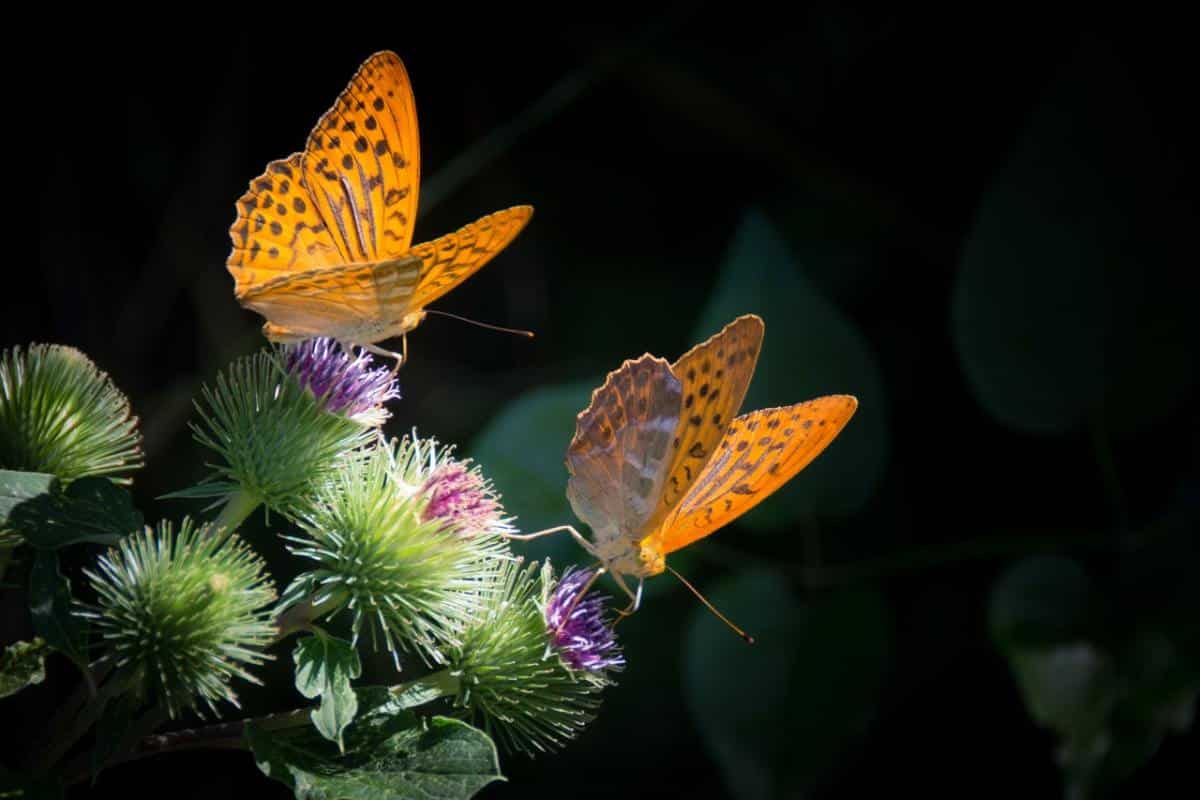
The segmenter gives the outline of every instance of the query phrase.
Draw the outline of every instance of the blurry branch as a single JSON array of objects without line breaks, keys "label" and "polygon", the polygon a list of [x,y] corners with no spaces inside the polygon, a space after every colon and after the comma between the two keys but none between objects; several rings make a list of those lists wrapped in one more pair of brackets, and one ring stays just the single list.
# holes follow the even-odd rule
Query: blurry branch
[{"label": "blurry branch", "polygon": [[697,9],[697,4],[674,4],[673,6],[637,29],[623,40],[594,48],[595,55],[590,62],[564,75],[539,98],[504,124],[493,129],[483,138],[453,158],[422,185],[418,217],[423,216],[460,188],[494,160],[502,156],[530,133],[554,117],[596,84],[643,56],[653,42],[687,20]]},{"label": "blurry branch", "polygon": [[1083,550],[1127,550],[1164,537],[1187,532],[1195,521],[1190,514],[1176,514],[1142,530],[1135,542],[1117,539],[1100,532],[1055,535],[1024,531],[1018,537],[1011,534],[997,534],[956,542],[914,549],[908,552],[841,565],[822,565],[780,564],[778,558],[750,553],[717,541],[706,542],[705,547],[696,549],[696,555],[708,561],[724,565],[732,563],[778,569],[796,577],[807,587],[818,588],[872,581],[913,572],[957,566],[966,562]]}]

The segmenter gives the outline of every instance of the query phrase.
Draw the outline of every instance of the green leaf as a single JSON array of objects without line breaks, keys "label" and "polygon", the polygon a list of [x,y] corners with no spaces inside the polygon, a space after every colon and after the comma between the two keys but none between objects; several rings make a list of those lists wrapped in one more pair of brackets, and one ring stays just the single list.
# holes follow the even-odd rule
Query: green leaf
[{"label": "green leaf", "polygon": [[1026,559],[1005,572],[993,587],[989,603],[989,623],[993,638],[1001,648],[1006,650],[1016,646],[1030,646],[1054,644],[1078,640],[1088,632],[1094,600],[1089,577],[1078,563],[1063,557],[1040,556]]},{"label": "green leaf", "polygon": [[1122,64],[1123,58],[1098,41],[1083,40],[1046,92],[1005,164],[981,200],[974,226],[965,243],[952,301],[952,334],[969,384],[981,406],[1003,424],[1022,432],[1051,434],[1069,431],[1100,419],[1128,432],[1152,425],[1185,402],[1200,370],[1191,342],[1200,340],[1186,260],[1188,223],[1178,198],[1187,191],[1167,139],[1153,127],[1140,90]]},{"label": "green leaf", "polygon": [[[568,475],[564,463],[566,449],[574,433],[576,415],[587,406],[593,389],[603,383],[600,377],[595,380],[541,388],[522,395],[494,416],[472,444],[469,453],[479,464],[504,499],[506,508],[519,511],[518,524],[525,533],[576,522],[565,494]],[[578,546],[564,533],[521,545],[521,552],[532,560],[554,559],[570,562],[579,558]]]},{"label": "green leaf", "polygon": [[754,210],[745,217],[734,238],[718,281],[691,337],[693,344],[703,341],[741,314],[756,313],[765,320],[765,335],[761,354],[741,412],[792,404],[823,395],[843,393],[856,395],[861,403],[853,419],[823,454],[785,487],[738,521],[758,529],[781,529],[814,516],[850,516],[871,498],[888,458],[888,431],[885,414],[886,401],[880,369],[867,341],[857,329],[806,277],[806,253],[795,253],[763,214]]},{"label": "green leaf", "polygon": [[132,728],[139,703],[136,693],[127,692],[108,701],[96,725],[95,743],[90,756],[93,782],[110,760],[122,750],[126,737]]},{"label": "green leaf", "polygon": [[29,642],[19,641],[8,646],[0,655],[0,698],[14,694],[28,686],[42,683],[45,677],[44,657],[47,647],[45,642],[39,638]]},{"label": "green leaf", "polygon": [[387,691],[371,690],[370,695],[380,704],[360,717],[346,730],[344,754],[310,727],[268,731],[252,724],[246,726],[245,739],[263,773],[291,788],[299,800],[406,800],[410,798],[468,798],[493,781],[502,780],[495,746],[484,733],[460,721],[439,717],[423,720],[409,711],[396,711],[387,699]]},{"label": "green leaf", "polygon": [[352,643],[319,632],[300,639],[293,654],[295,665],[295,684],[298,691],[308,699],[320,698],[320,706],[312,712],[312,720],[317,730],[328,739],[337,743],[340,748],[344,747],[343,732],[354,718],[358,708],[358,699],[350,683],[361,675],[361,663]]},{"label": "green leaf", "polygon": [[65,655],[77,665],[90,683],[91,677],[86,653],[87,635],[87,626],[84,620],[72,613],[72,598],[69,580],[60,573],[57,552],[50,550],[39,550],[34,560],[30,576],[29,599],[34,630],[49,646]]},{"label": "green leaf", "polygon": [[37,548],[52,549],[82,542],[113,544],[123,536],[142,527],[142,516],[134,507],[130,493],[104,477],[86,477],[75,480],[64,491],[55,476],[39,473],[25,473],[4,470],[0,472],[0,528],[18,531],[27,543]]},{"label": "green leaf", "polygon": [[870,587],[829,591],[801,604],[783,574],[767,570],[744,571],[720,585],[709,595],[714,605],[755,634],[756,644],[748,646],[702,608],[697,609],[690,620],[685,641],[683,682],[689,707],[709,751],[721,767],[733,795],[740,797],[803,796],[834,769],[839,759],[869,728],[891,659],[892,622],[883,597]]}]

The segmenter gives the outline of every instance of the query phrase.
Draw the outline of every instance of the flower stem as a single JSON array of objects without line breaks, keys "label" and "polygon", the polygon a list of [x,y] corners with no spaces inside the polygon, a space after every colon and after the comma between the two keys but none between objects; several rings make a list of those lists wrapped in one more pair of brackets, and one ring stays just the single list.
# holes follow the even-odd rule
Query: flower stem
[{"label": "flower stem", "polygon": [[225,539],[240,527],[241,523],[262,503],[261,498],[243,489],[239,489],[229,496],[217,519],[213,523],[213,529],[220,538]]},{"label": "flower stem", "polygon": [[345,601],[344,593],[338,592],[331,595],[319,603],[314,603],[311,597],[290,606],[276,617],[275,625],[277,633],[273,643],[281,641],[296,631],[308,629],[315,620],[341,606]]},{"label": "flower stem", "polygon": [[[252,724],[260,730],[275,731],[301,727],[311,724],[312,706],[285,712],[202,727],[146,736],[111,762],[109,766],[164,753],[200,749],[246,749],[244,736],[247,725]],[[405,710],[440,698],[456,695],[459,689],[459,678],[448,668],[389,689],[389,693]],[[68,772],[68,781],[73,784],[86,778],[88,770],[77,767]],[[153,717],[156,725],[161,719]]]}]

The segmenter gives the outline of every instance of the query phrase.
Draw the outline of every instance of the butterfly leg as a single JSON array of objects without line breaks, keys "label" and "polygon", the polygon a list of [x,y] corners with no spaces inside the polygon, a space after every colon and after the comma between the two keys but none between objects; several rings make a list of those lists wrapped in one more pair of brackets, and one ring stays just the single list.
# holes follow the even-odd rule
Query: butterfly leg
[{"label": "butterfly leg", "polygon": [[592,544],[575,529],[569,525],[562,525],[536,532],[527,534],[501,534],[504,538],[517,541],[531,541],[545,536],[564,531],[569,532],[576,541],[588,552],[595,555]]},{"label": "butterfly leg", "polygon": [[387,358],[395,359],[396,363],[392,370],[392,375],[395,375],[407,360],[406,339],[402,354],[400,354],[369,344],[365,344],[359,345],[361,348],[376,355]]}]

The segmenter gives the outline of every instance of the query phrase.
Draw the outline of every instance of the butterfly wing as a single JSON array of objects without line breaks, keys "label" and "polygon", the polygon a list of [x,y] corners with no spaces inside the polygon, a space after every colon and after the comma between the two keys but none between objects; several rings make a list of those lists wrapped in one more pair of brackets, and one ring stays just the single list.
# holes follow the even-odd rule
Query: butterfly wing
[{"label": "butterfly wing", "polygon": [[240,299],[245,292],[263,284],[298,272],[345,263],[345,255],[326,227],[309,192],[303,177],[303,154],[296,154],[286,159],[270,163],[264,173],[252,181],[248,190],[236,203],[237,217],[229,230],[233,247],[226,267],[235,279],[235,293]]},{"label": "butterfly wing", "polygon": [[856,397],[845,395],[832,395],[789,406],[752,412],[736,419],[709,462],[675,512],[654,536],[662,554],[670,553],[712,533],[748,511],[787,482],[812,461],[840,432],[858,407]]},{"label": "butterfly wing", "polygon": [[576,431],[565,456],[570,476],[566,494],[577,516],[591,527],[598,545],[624,538],[632,546],[657,510],[671,456],[671,445],[678,422],[682,388],[665,360],[647,354],[610,373],[604,384],[593,393],[589,406],[577,416]]},{"label": "butterfly wing", "polygon": [[410,251],[413,257],[420,259],[422,265],[419,278],[410,303],[411,310],[422,309],[464,281],[484,266],[519,234],[531,218],[533,211],[532,206],[516,206],[486,216],[451,233],[429,242],[418,245]]},{"label": "butterfly wing", "polygon": [[306,272],[289,274],[245,290],[238,298],[243,304],[271,320],[266,332],[272,341],[290,341],[316,336],[329,336],[358,343],[375,341],[389,334],[389,317],[382,315],[384,309],[393,308],[403,310],[411,299],[422,265],[421,261],[411,255],[383,262],[314,269]]},{"label": "butterfly wing", "polygon": [[418,197],[420,161],[415,104],[408,75],[398,56],[391,52],[380,52],[365,61],[330,110],[319,121],[307,141],[303,162],[305,183],[309,188],[318,214],[325,222],[345,263],[385,261],[403,255],[410,247]]},{"label": "butterfly wing", "polygon": [[676,506],[699,476],[739,410],[753,374],[763,338],[764,324],[756,315],[744,315],[725,326],[723,330],[689,351],[672,365],[672,371],[681,382],[682,400],[680,421],[673,444],[673,457],[663,498],[664,511],[669,511]]}]

